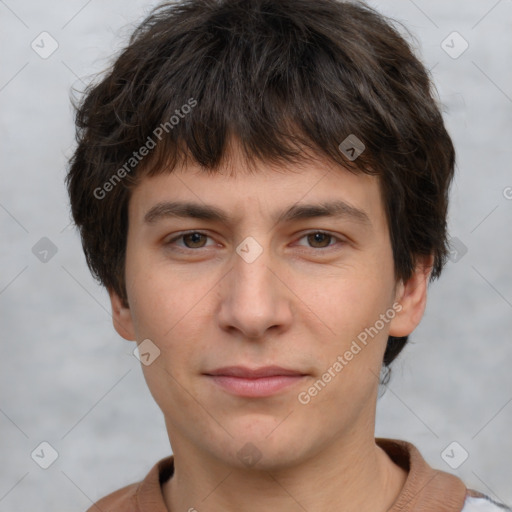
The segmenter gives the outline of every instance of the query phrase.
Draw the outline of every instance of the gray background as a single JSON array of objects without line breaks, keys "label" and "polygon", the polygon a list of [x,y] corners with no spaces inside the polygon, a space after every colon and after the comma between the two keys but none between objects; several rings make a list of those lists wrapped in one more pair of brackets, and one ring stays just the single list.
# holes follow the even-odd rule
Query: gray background
[{"label": "gray background", "polygon": [[[72,152],[74,140],[72,112],[69,100],[70,87],[83,88],[90,75],[107,67],[110,55],[124,44],[135,23],[141,20],[155,2],[133,0],[37,2],[33,0],[0,0],[1,64],[0,68],[1,156],[0,220],[2,228],[0,287],[2,342],[0,397],[0,512],[29,510],[84,511],[96,498],[143,477],[155,462],[170,453],[163,418],[146,388],[138,362],[132,354],[134,345],[119,338],[112,328],[107,294],[92,279],[85,265],[78,236],[71,223],[64,183],[66,160]],[[451,193],[450,234],[458,239],[459,260],[449,262],[441,279],[430,287],[428,309],[408,348],[395,365],[393,379],[378,405],[377,435],[413,441],[431,465],[458,475],[470,486],[512,504],[512,374],[509,369],[512,353],[511,199],[512,121],[512,0],[453,1],[372,1],[382,12],[404,22],[417,37],[420,54],[432,72],[458,154],[457,176]],[[48,441],[60,454],[54,464],[44,471],[30,456],[41,441]],[[469,43],[469,48],[455,60],[444,51],[440,43],[455,30]],[[30,46],[43,30],[49,32],[60,47],[44,60]],[[31,250],[42,237],[49,238],[58,251],[44,263]],[[452,460],[458,460],[465,449],[470,455],[456,470],[448,466],[440,454],[453,440],[461,445],[454,450]],[[454,39],[452,52],[461,48],[461,40]]]}]

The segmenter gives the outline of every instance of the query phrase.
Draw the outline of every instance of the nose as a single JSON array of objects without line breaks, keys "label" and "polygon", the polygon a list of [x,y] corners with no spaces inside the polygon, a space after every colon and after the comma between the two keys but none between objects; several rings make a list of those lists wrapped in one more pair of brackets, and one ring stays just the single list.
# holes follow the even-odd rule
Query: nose
[{"label": "nose", "polygon": [[287,329],[291,323],[292,317],[292,309],[290,299],[293,295],[287,287],[277,264],[270,256],[269,250],[265,249],[253,262],[250,258],[241,257],[238,253],[234,255],[234,263],[232,268],[221,282],[220,287],[221,302],[218,317],[221,328],[228,331],[238,331],[243,338],[258,339],[266,338],[269,330],[283,331]]}]

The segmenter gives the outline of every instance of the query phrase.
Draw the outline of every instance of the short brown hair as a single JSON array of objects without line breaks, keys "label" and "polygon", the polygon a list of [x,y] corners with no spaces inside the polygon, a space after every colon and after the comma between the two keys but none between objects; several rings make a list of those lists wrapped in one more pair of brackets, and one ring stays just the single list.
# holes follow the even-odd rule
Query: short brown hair
[{"label": "short brown hair", "polygon": [[[172,171],[180,159],[192,158],[211,173],[221,164],[230,136],[238,138],[248,162],[256,160],[272,162],[301,160],[307,147],[354,172],[378,174],[386,209],[397,279],[407,280],[412,274],[417,256],[434,255],[431,279],[439,276],[448,255],[446,224],[448,193],[454,170],[455,152],[434,96],[429,73],[391,21],[363,3],[329,0],[184,0],[160,5],[136,28],[128,44],[98,83],[90,84],[76,111],[77,147],[70,161],[67,183],[74,221],[79,228],[86,260],[95,278],[126,301],[124,267],[127,231],[127,208],[131,190],[142,176]],[[389,337],[383,363],[386,369],[402,349],[408,338]],[[339,146],[349,135],[364,143],[364,150],[356,160]]]}]

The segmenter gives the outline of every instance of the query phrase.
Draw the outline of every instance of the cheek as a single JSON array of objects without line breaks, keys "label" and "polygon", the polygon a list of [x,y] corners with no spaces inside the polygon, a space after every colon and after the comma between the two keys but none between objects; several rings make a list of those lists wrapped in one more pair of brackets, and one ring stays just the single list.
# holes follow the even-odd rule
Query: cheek
[{"label": "cheek", "polygon": [[[393,270],[389,262],[385,260],[378,262],[376,257],[372,264],[367,261],[347,268],[339,269],[327,276],[318,276],[301,281],[300,291],[297,295],[305,298],[305,305],[299,315],[310,318],[305,327],[319,341],[319,347],[314,351],[320,368],[326,371],[330,368],[336,376],[329,385],[330,390],[321,400],[330,398],[337,402],[345,400],[345,396],[365,396],[372,391],[375,381],[379,373],[388,336],[389,322],[383,324],[379,318],[389,310],[393,287]],[[340,364],[338,356],[342,357],[343,370],[339,371]],[[310,309],[315,315],[307,314]],[[323,331],[326,336],[318,336]],[[337,362],[337,370],[332,366]],[[325,375],[326,380],[331,378]]]},{"label": "cheek", "polygon": [[386,274],[385,269],[375,271],[366,266],[366,269],[345,269],[337,275],[333,273],[327,276],[317,276],[297,281],[297,295],[308,309],[315,314],[317,321],[322,321],[332,334],[346,341],[351,336],[357,335],[360,331],[372,324],[378,319],[380,314],[385,312],[389,305],[390,292],[392,288],[391,283],[384,282]]},{"label": "cheek", "polygon": [[184,387],[193,389],[190,385],[190,376],[199,371],[199,363],[198,354],[207,353],[210,340],[205,335],[207,322],[211,322],[211,304],[208,305],[208,291],[213,287],[199,279],[189,280],[163,267],[165,266],[149,265],[138,273],[137,279],[132,281],[129,291],[129,298],[134,328],[139,341],[150,339],[158,348],[160,352],[158,358],[150,365],[141,367],[152,396],[163,410],[173,410],[190,411],[186,414],[198,414],[188,393],[183,392]]},{"label": "cheek", "polygon": [[[211,318],[211,310],[208,315],[209,294],[215,293],[214,280],[203,279],[193,272],[180,270],[153,260],[152,264],[143,265],[142,261],[151,261],[149,257],[141,256],[140,261],[127,262],[127,276],[135,276],[131,280],[131,284],[127,286],[133,323],[138,340],[150,338],[163,352],[175,350],[181,351],[192,350],[192,346],[198,351],[196,340],[202,340],[199,331],[203,323],[202,318]],[[137,274],[131,271],[138,268]],[[194,339],[194,343],[189,342]]]}]

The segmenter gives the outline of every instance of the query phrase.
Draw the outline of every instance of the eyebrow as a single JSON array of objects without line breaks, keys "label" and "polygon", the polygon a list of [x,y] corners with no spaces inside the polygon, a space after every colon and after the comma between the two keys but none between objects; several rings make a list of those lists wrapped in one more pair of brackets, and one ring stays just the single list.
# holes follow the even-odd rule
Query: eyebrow
[{"label": "eyebrow", "polygon": [[[277,223],[282,223],[319,217],[346,218],[371,226],[371,222],[369,217],[366,212],[353,206],[341,200],[335,200],[314,204],[295,204],[284,211],[275,213],[272,219]],[[148,210],[144,217],[145,223],[152,224],[169,217],[190,218],[220,222],[228,225],[230,221],[229,215],[221,209],[215,206],[196,203],[192,202],[172,201],[165,201],[157,204]]]}]

